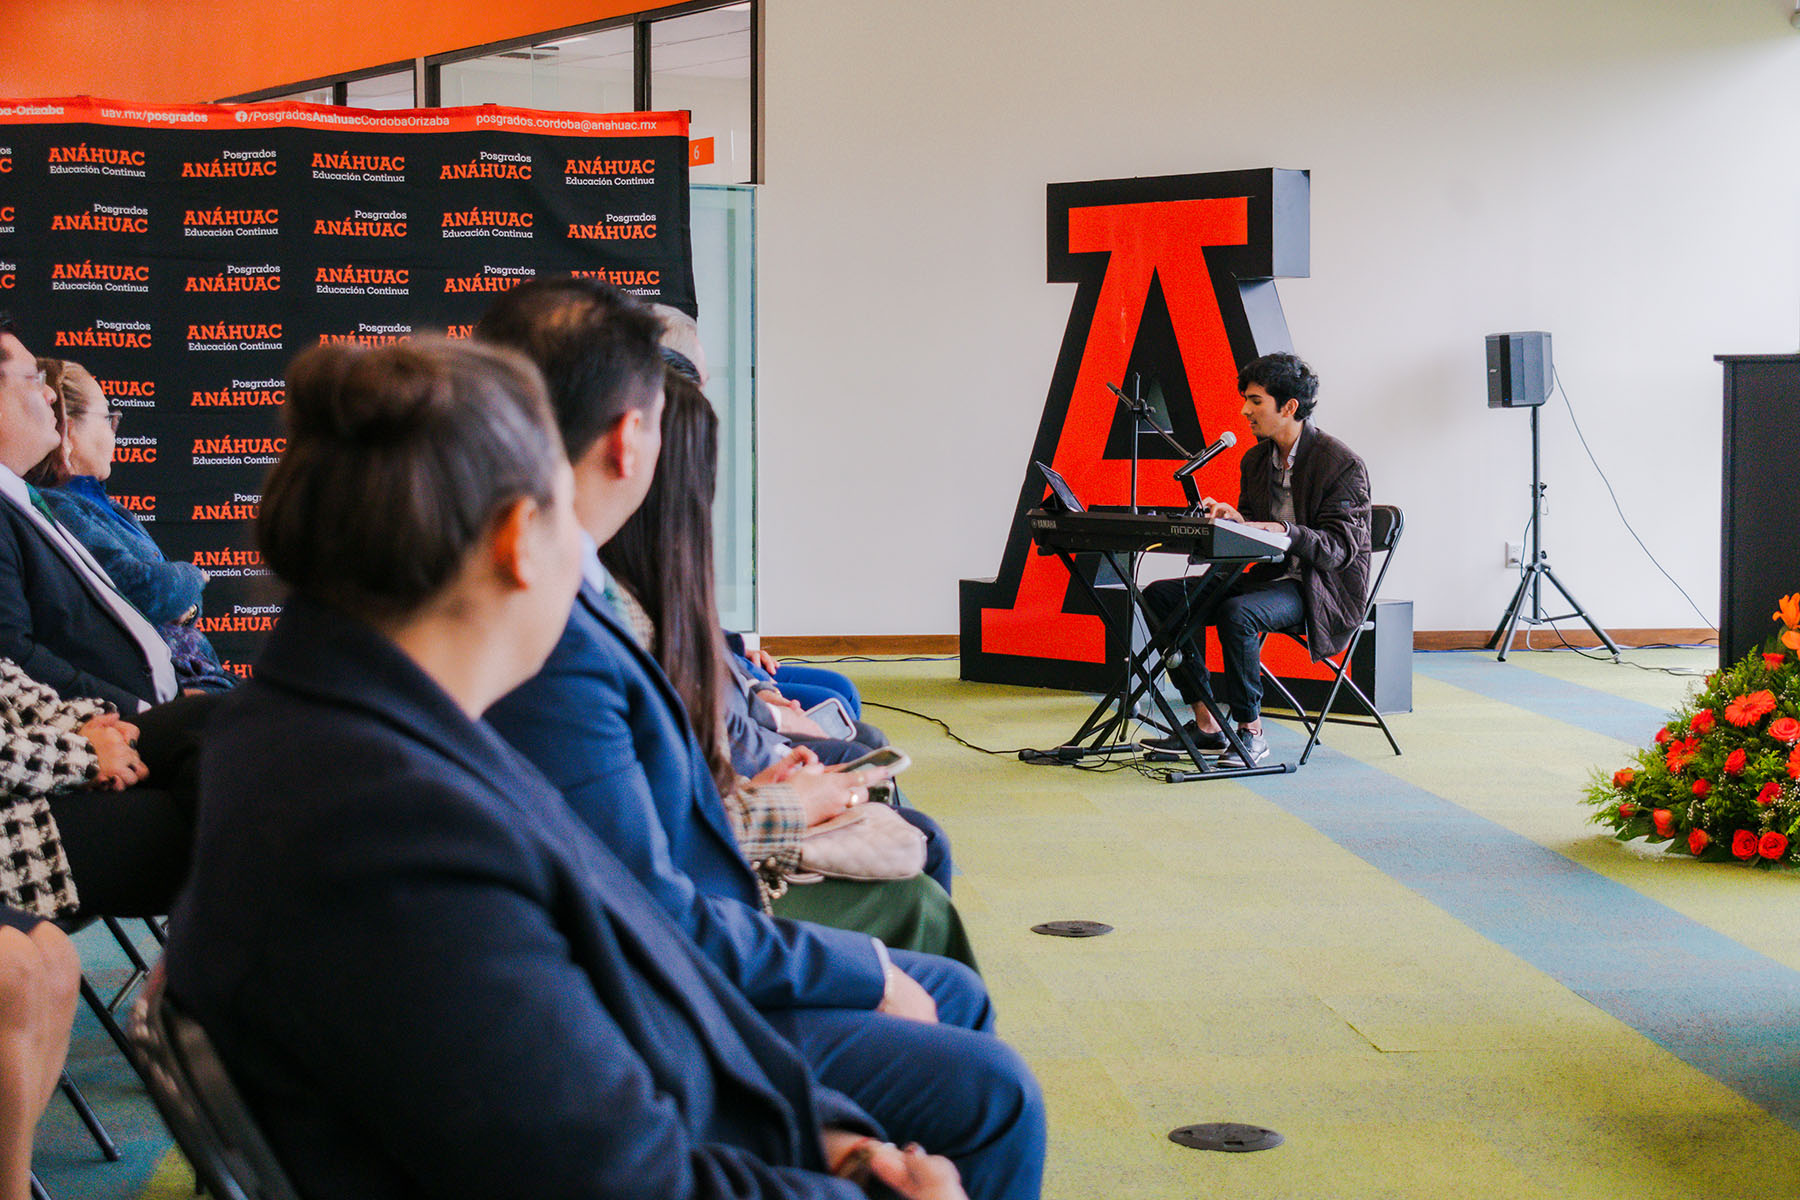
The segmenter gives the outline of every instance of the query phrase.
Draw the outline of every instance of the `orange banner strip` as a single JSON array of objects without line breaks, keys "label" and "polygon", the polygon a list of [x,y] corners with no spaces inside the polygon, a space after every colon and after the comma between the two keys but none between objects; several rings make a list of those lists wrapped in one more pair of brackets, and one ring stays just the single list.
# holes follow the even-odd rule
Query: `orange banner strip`
[{"label": "orange banner strip", "polygon": [[0,125],[81,123],[140,128],[239,129],[295,128],[384,133],[503,131],[583,137],[688,137],[690,119],[686,111],[607,114],[549,112],[490,105],[440,109],[370,110],[281,101],[238,105],[192,105],[150,104],[81,96],[61,98],[0,101]]}]

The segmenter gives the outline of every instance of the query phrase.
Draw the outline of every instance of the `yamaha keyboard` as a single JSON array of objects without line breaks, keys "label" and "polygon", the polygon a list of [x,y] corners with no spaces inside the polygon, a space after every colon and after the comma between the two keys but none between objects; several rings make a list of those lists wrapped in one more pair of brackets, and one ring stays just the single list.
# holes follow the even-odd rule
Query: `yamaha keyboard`
[{"label": "yamaha keyboard", "polygon": [[1291,542],[1285,535],[1226,520],[1180,514],[1113,512],[1055,512],[1040,508],[1026,514],[1039,553],[1069,552],[1178,553],[1199,561],[1222,562],[1281,561]]}]

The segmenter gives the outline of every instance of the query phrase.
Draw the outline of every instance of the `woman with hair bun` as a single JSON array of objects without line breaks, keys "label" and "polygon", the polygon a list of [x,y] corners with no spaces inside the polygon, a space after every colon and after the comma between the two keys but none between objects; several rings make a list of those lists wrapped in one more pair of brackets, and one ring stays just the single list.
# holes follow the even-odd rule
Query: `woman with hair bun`
[{"label": "woman with hair bun", "polygon": [[171,920],[167,996],[202,1024],[299,1193],[315,1200],[519,1196],[539,1198],[861,1197],[861,1189],[829,1172],[868,1172],[916,1200],[962,1198],[951,1163],[881,1144],[861,1111],[813,1084],[804,1066],[568,808],[561,795],[480,720],[487,707],[537,671],[565,626],[581,572],[570,472],[536,372],[516,354],[471,343],[419,340],[370,350],[327,345],[301,355],[289,372],[288,447],[266,484],[257,530],[266,562],[292,591],[253,678],[222,705],[208,728],[194,869]]}]

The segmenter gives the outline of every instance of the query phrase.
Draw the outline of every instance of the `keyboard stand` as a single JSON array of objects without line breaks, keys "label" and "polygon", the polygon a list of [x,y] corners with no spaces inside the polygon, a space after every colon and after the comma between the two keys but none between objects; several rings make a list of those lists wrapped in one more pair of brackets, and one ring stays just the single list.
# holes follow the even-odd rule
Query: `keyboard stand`
[{"label": "keyboard stand", "polygon": [[[1077,732],[1063,744],[1047,750],[1020,750],[1019,758],[1027,762],[1073,765],[1090,758],[1110,758],[1139,751],[1138,744],[1123,740],[1143,697],[1148,694],[1195,769],[1169,771],[1168,783],[1291,773],[1295,765],[1283,763],[1224,769],[1202,754],[1154,681],[1186,640],[1200,637],[1230,587],[1252,563],[1245,561],[1209,563],[1200,588],[1195,589],[1178,612],[1160,630],[1145,605],[1134,572],[1123,570],[1113,550],[1100,553],[1126,587],[1128,603],[1122,631],[1087,574],[1079,570],[1070,551],[1056,547],[1053,551],[1082,584],[1111,633],[1121,634],[1121,644],[1131,647],[1132,614],[1141,615],[1149,635],[1143,648],[1128,653],[1119,682],[1101,698]],[[1242,757],[1245,751],[1234,728],[1209,697],[1201,700],[1224,732],[1229,746]]]}]

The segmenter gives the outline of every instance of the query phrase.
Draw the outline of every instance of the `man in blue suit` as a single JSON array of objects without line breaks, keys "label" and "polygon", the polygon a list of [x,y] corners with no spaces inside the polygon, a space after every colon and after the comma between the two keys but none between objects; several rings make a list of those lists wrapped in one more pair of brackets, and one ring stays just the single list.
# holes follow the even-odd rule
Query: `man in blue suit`
[{"label": "man in blue suit", "polygon": [[659,455],[663,370],[656,318],[621,292],[589,281],[566,279],[529,283],[505,295],[478,324],[477,337],[522,351],[543,369],[574,471],[576,514],[589,538],[584,583],[565,631],[540,674],[489,710],[487,720],[557,785],[576,814],[616,853],[754,1006],[793,1042],[823,1083],[855,1099],[897,1141],[917,1141],[956,1161],[970,1196],[983,1200],[1028,1200],[1038,1194],[1045,1148],[1041,1093],[1026,1066],[992,1032],[992,1011],[978,976],[950,960],[888,949],[867,936],[764,914],[755,877],[738,850],[707,764],[673,687],[613,611],[596,551],[643,501]]}]

